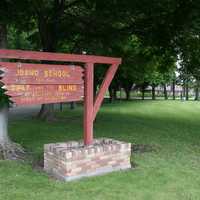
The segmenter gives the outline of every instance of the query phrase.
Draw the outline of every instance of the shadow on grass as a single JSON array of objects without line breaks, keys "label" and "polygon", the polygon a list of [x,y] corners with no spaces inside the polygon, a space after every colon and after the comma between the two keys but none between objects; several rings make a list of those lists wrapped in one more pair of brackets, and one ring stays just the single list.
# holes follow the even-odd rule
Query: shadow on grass
[{"label": "shadow on grass", "polygon": [[[94,137],[107,137],[122,140],[136,144],[157,144],[162,146],[174,144],[177,145],[190,145],[199,143],[200,139],[199,131],[200,127],[199,119],[191,116],[183,117],[175,112],[168,115],[168,114],[156,111],[149,114],[144,111],[143,112],[131,111],[127,108],[122,112],[117,110],[119,104],[114,104],[108,107],[107,104],[101,113],[97,117],[94,127]],[[58,113],[60,120],[52,123],[44,122],[37,120],[28,120],[14,121],[10,123],[9,130],[12,139],[16,142],[21,144],[36,155],[42,156],[43,150],[43,145],[47,143],[63,142],[71,140],[78,140],[83,138],[82,108],[71,111]],[[137,102],[137,106],[140,106]]]}]

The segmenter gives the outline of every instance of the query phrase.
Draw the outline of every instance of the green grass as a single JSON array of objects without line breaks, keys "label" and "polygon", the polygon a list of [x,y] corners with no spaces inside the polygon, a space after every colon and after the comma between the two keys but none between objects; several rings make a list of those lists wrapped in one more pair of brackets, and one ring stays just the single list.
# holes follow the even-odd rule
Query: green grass
[{"label": "green grass", "polygon": [[[112,199],[117,200],[200,200],[200,103],[196,102],[164,101],[150,101],[138,101],[115,103],[111,105],[107,104],[103,106],[99,114],[95,123],[95,137],[108,137],[131,142],[137,144],[149,144],[156,145],[160,151],[133,155],[132,159],[138,166],[133,170],[112,173],[102,176],[87,178],[81,180],[68,183],[59,182],[49,178],[45,173],[36,171],[28,164],[22,164],[12,161],[0,161],[0,200],[21,200],[25,199],[30,200],[89,200],[108,200]],[[65,108],[67,112],[59,113],[62,120],[54,123],[46,123],[35,120],[12,121],[9,126],[9,131],[13,140],[21,144],[34,153],[35,159],[42,156],[43,144],[54,142],[61,142],[69,140],[74,140],[82,138],[82,111],[80,107],[72,111]]]}]

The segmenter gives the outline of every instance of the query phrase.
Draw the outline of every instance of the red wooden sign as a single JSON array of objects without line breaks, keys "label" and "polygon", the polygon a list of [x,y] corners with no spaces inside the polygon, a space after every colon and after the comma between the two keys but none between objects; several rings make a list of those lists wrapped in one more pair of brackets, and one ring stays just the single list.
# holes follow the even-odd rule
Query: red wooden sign
[{"label": "red wooden sign", "polygon": [[[6,72],[1,82],[5,83],[8,89],[7,94],[11,94],[13,101],[19,104],[23,104],[44,103],[44,98],[46,103],[60,102],[69,100],[72,101],[78,100],[82,95],[82,69],[78,67],[73,67],[57,65],[20,64],[16,63],[5,64],[1,62],[0,67]],[[115,58],[99,56],[67,54],[59,53],[40,52],[30,51],[14,50],[0,49],[0,58],[10,59],[10,58],[23,60],[56,61],[83,63],[85,64],[84,81],[84,141],[85,145],[90,145],[93,141],[93,122],[102,103],[106,92],[118,68],[119,64],[121,64],[121,58]],[[97,63],[106,64],[110,65],[102,84],[95,99],[93,95],[94,75],[94,64]],[[58,89],[59,86],[52,86],[53,84],[64,85],[68,84],[71,85],[77,85],[77,91],[66,91],[66,94]],[[27,89],[14,89],[10,89],[13,87],[19,87],[20,84],[29,85]],[[40,97],[40,92],[34,92],[36,91],[45,91],[45,96]],[[36,89],[36,86],[30,86],[33,84],[37,84],[42,89]],[[48,86],[41,86],[41,84],[48,84]],[[50,72],[45,72],[45,70],[53,70]],[[46,92],[46,89],[50,91]],[[34,97],[35,101],[32,101]],[[10,86],[14,84],[15,86]],[[50,92],[54,91],[54,93]]]},{"label": "red wooden sign", "polygon": [[67,102],[74,101],[78,101],[82,99],[83,95],[83,86],[81,85],[6,85],[5,88],[8,91],[4,93],[8,94],[7,95],[11,96],[10,100],[14,102],[18,105],[38,104],[51,103]]},{"label": "red wooden sign", "polygon": [[22,96],[27,96],[31,97],[44,96],[48,97],[53,96],[59,96],[59,95],[68,97],[67,96],[75,94],[80,96],[80,97],[84,95],[83,85],[79,84],[69,85],[70,84],[64,85],[31,85],[25,84],[27,85],[5,85],[3,88],[7,90],[5,93],[6,94],[13,97]]},{"label": "red wooden sign", "polygon": [[12,101],[18,105],[38,104],[53,103],[63,102],[76,101],[81,100],[83,93],[83,70],[81,67],[72,65],[61,65],[39,64],[18,63],[4,62],[0,62],[0,70],[4,72],[1,76],[4,77],[0,80],[5,84],[3,88],[7,90],[5,93],[10,96]]},{"label": "red wooden sign", "polygon": [[1,81],[5,84],[83,84],[83,70],[81,67],[72,65],[59,65],[37,64],[18,63],[0,62],[0,63],[0,70],[4,72],[6,75],[2,74],[4,75]]},{"label": "red wooden sign", "polygon": [[83,85],[6,85],[4,88],[8,91],[4,92],[9,96],[11,96],[10,100],[14,102],[18,105],[38,104],[49,103],[68,102],[81,100],[83,96]]}]

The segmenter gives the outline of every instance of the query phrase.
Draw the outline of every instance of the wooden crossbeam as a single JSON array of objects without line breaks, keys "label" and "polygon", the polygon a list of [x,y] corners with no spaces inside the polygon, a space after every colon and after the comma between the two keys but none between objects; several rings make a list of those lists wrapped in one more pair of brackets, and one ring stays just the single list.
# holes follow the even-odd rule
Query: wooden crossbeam
[{"label": "wooden crossbeam", "polygon": [[90,63],[110,64],[119,63],[121,63],[121,59],[120,58],[116,58],[101,56],[86,55],[80,54],[82,55],[74,54],[56,53],[48,52],[28,51],[20,50],[16,50],[0,49],[0,58],[13,59],[32,60],[37,60],[56,61],[71,62]]}]

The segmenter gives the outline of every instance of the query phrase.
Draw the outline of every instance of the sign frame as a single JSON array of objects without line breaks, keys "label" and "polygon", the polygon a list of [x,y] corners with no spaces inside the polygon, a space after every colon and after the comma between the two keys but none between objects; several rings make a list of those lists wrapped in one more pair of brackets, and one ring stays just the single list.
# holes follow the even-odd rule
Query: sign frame
[{"label": "sign frame", "polygon": [[[42,52],[32,51],[16,50],[0,49],[0,58],[5,59],[29,60],[46,61],[58,61],[65,62],[82,63],[85,65],[84,80],[84,145],[91,145],[93,142],[93,124],[97,114],[98,110],[99,110],[104,98],[104,96],[119,66],[123,60],[120,58],[106,57],[102,56],[84,55],[57,53]],[[109,66],[104,79],[97,94],[94,99],[94,64],[108,64]]]}]

